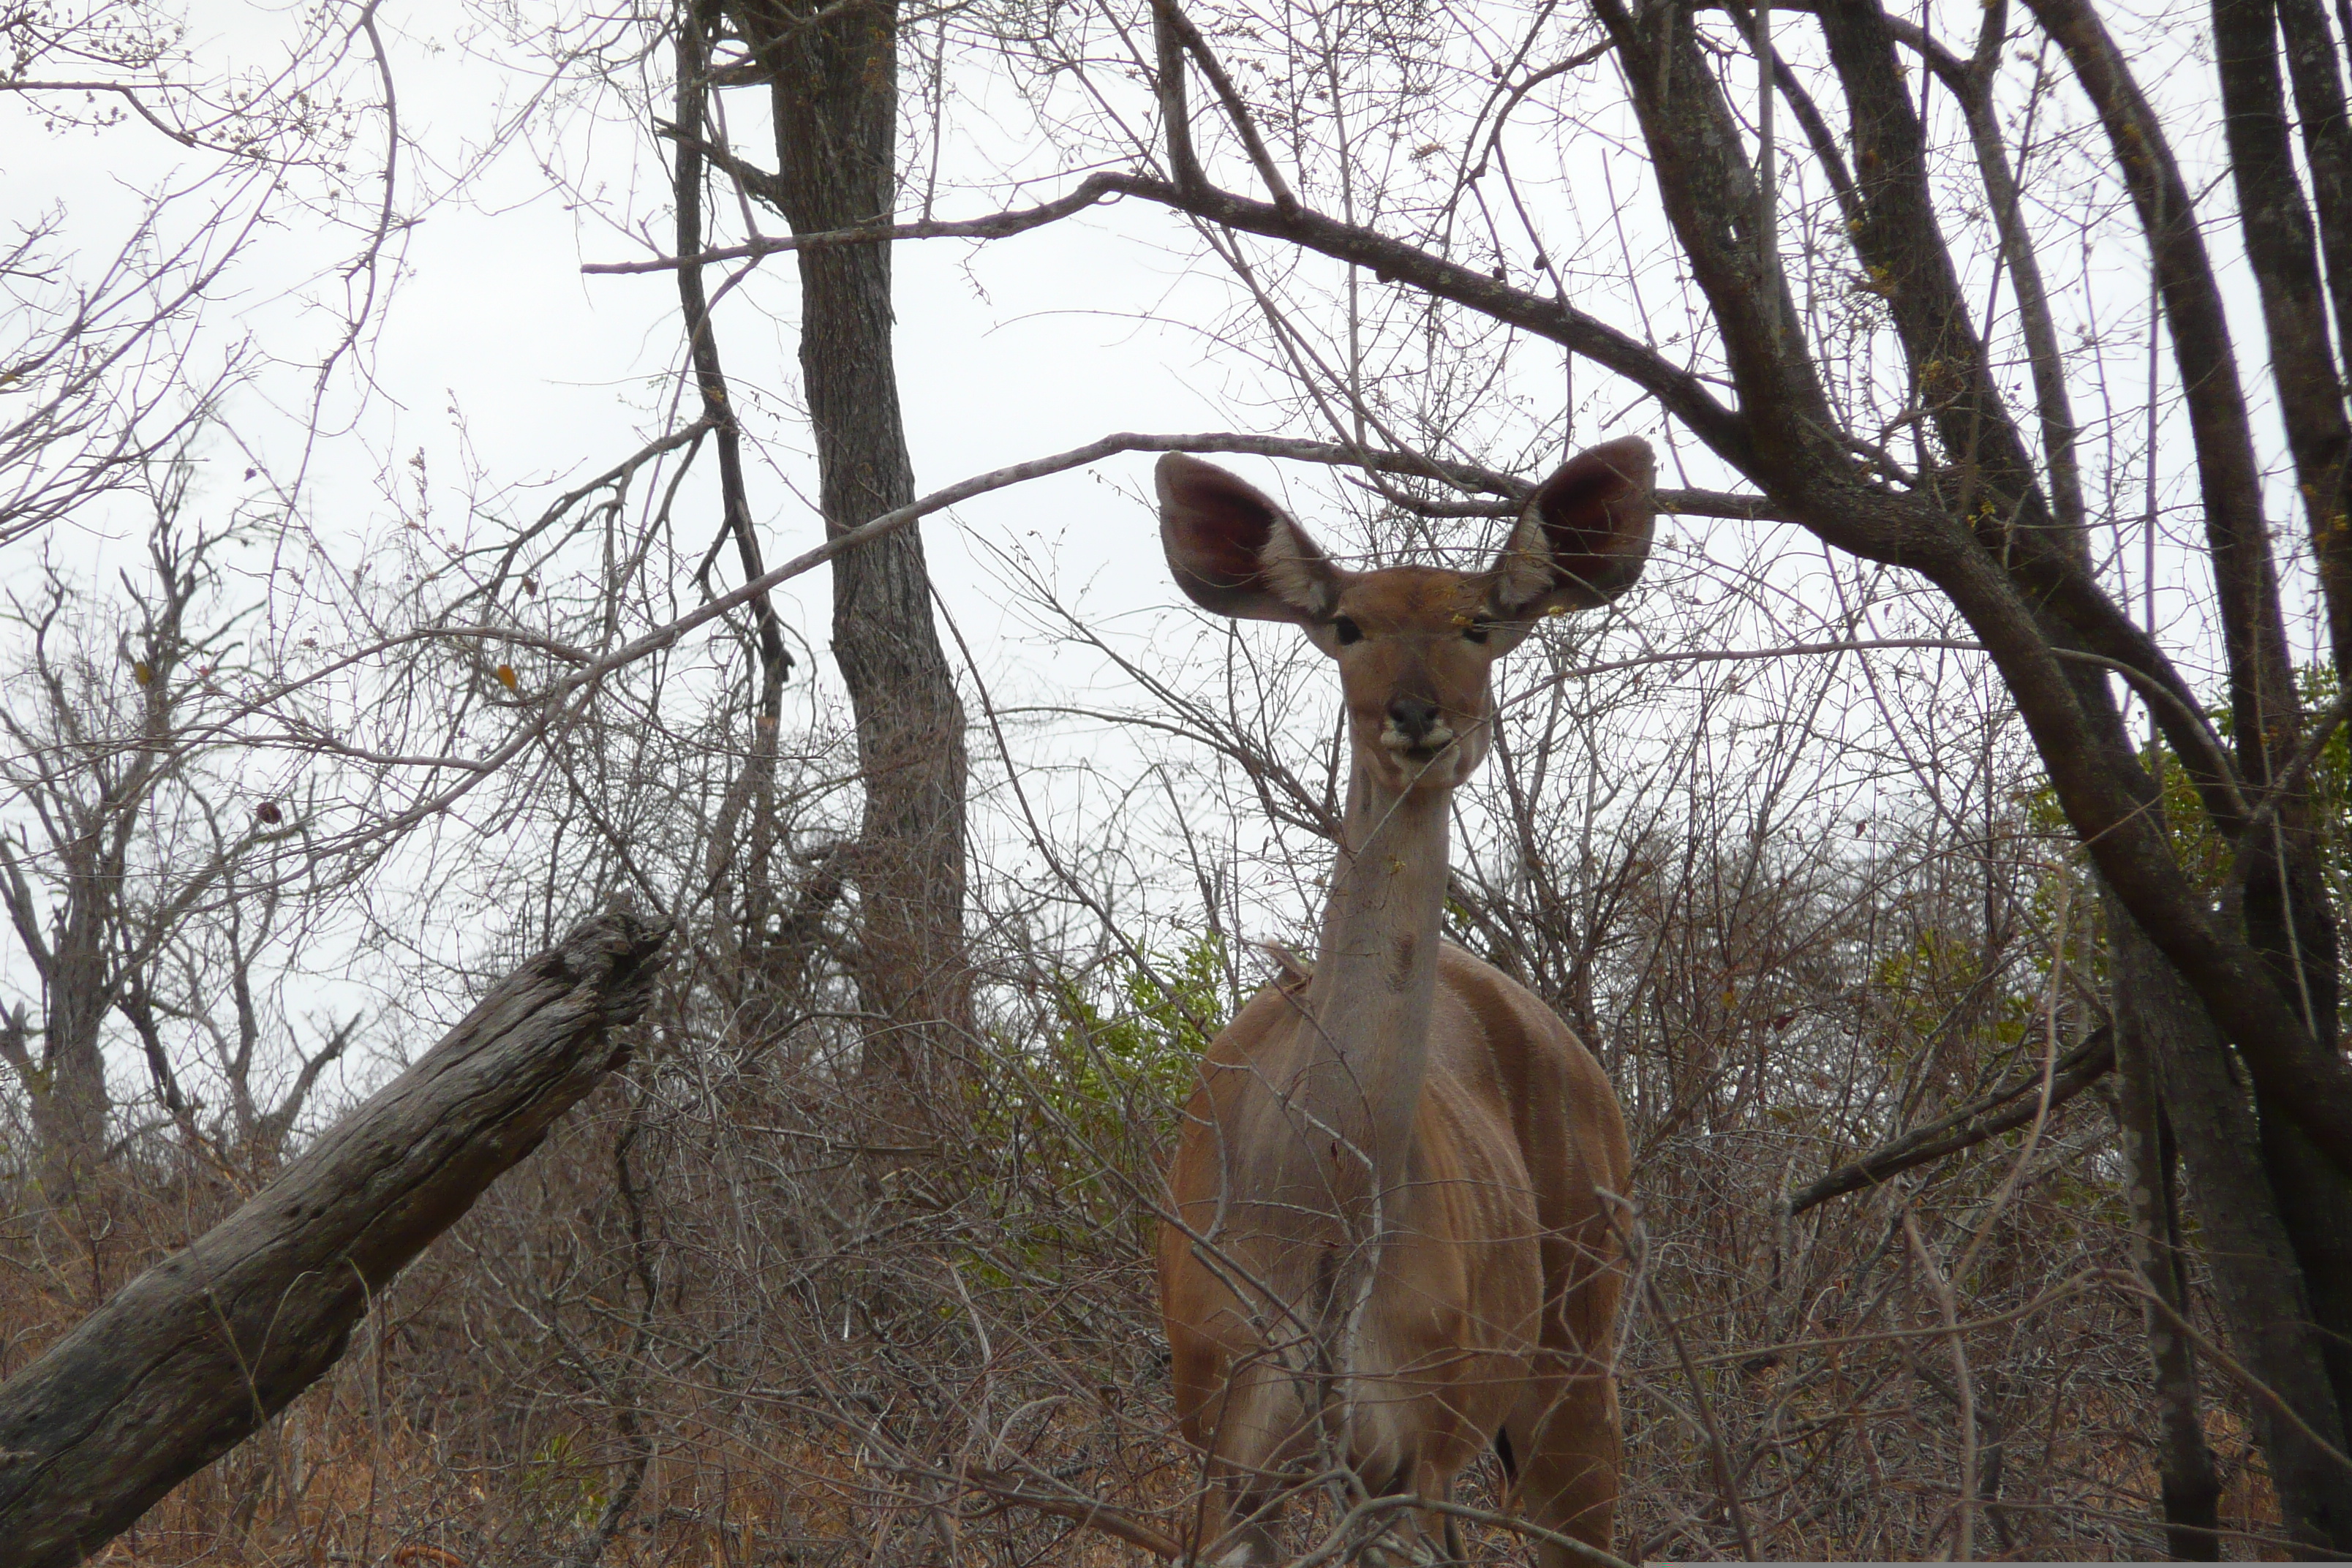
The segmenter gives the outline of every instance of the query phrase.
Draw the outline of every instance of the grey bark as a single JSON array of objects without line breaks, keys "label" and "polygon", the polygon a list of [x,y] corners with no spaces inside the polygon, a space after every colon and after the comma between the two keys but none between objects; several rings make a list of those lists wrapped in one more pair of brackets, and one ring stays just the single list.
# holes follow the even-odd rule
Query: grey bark
[{"label": "grey bark", "polygon": [[[2246,1087],[2235,1080],[2226,1044],[2168,963],[2130,919],[2120,919],[2109,927],[2113,971],[2118,997],[2132,1001],[2135,1045],[2144,1046],[2187,1173],[2214,1285],[2237,1358],[2329,1445],[2344,1449],[2344,1427],[2327,1371],[2322,1334],[2314,1323],[2303,1275],[2263,1165],[2255,1118]],[[2269,1401],[2255,1399],[2252,1411],[2276,1489],[2284,1532],[2321,1558],[2352,1549],[2352,1475],[2287,1421]]]},{"label": "grey bark", "polygon": [[[2272,0],[2213,0],[2213,40],[2240,222],[2270,338],[2271,374],[2306,510],[2337,670],[2352,668],[2352,531],[2334,526],[2344,516],[2344,486],[2352,451],[2309,203],[2295,171]],[[2258,858],[2244,900],[2248,931],[2269,962],[2281,994],[2304,1007],[2312,1034],[2325,1053],[2336,1051],[2337,932],[2320,869],[2315,806],[2307,783],[2292,787],[2273,826],[2240,851]],[[2319,1322],[2332,1336],[2329,1362],[2338,1405],[2352,1402],[2352,1174],[2333,1167],[2267,1095],[2261,1103],[2263,1157]],[[2236,739],[2247,776],[2268,783],[2303,740],[2292,692],[2258,689],[2237,700],[2241,715],[2250,704],[2274,721],[2257,736],[2242,727]],[[2232,691],[2250,678],[2232,667]]]},{"label": "grey bark", "polygon": [[[2305,506],[2337,672],[2352,669],[2352,529],[2340,527],[2352,451],[2310,205],[2295,169],[2281,68],[2277,21],[2271,0],[2214,0],[2214,40],[2242,231],[2268,327],[2272,376]],[[2306,777],[2281,804],[2276,824],[2240,851],[2260,858],[2245,897],[2249,932],[2266,955],[2283,994],[2305,1006],[2313,1036],[2327,1054],[2338,1050],[2338,931],[2322,875],[2316,805]],[[2267,1095],[2260,1104],[2264,1159],[2320,1324],[2330,1333],[2330,1368],[2339,1405],[2352,1405],[2352,1175],[2330,1164]],[[2288,711],[2271,741],[2241,732],[2237,740],[2248,776],[2268,782],[2303,742],[2300,715]],[[2274,719],[2292,694],[2257,692],[2252,700]],[[2323,161],[2314,171],[2324,177],[2328,142],[2315,124],[2305,148]]]},{"label": "grey bark", "polygon": [[160,524],[148,543],[162,591],[146,611],[134,645],[141,677],[135,731],[93,744],[87,710],[96,706],[95,695],[74,682],[71,656],[51,647],[68,595],[54,577],[37,619],[25,687],[37,695],[19,711],[0,710],[0,727],[23,758],[70,757],[62,768],[33,762],[13,779],[16,799],[46,832],[54,869],[37,886],[5,842],[0,840],[0,897],[43,993],[43,1023],[36,1053],[20,1029],[0,1032],[0,1049],[26,1089],[37,1142],[43,1197],[54,1211],[72,1206],[103,1158],[110,1109],[101,1044],[103,1023],[152,955],[153,943],[125,900],[131,858],[154,794],[179,763],[181,746],[174,710],[179,666],[186,651],[184,621],[199,585],[205,540],[184,548]]},{"label": "grey bark", "polygon": [[[2157,1298],[2185,1317],[2189,1303],[2174,1178],[2174,1149],[2163,1106],[2151,1036],[2166,1023],[2150,1013],[2151,999],[2133,985],[2117,984],[2114,988],[2117,1131],[2133,1226],[2134,1265]],[[2218,1508],[2221,1487],[2202,1426],[2194,1347],[2176,1329],[2172,1319],[2151,1301],[2143,1312],[2159,1424],[2158,1469],[2168,1555],[2181,1562],[2219,1560]],[[2129,923],[2120,902],[2103,890],[2103,902],[2110,932]]]},{"label": "grey bark", "polygon": [[122,857],[130,839],[112,820],[100,819],[61,845],[63,898],[46,953],[35,953],[44,994],[44,1022],[37,1061],[20,1045],[9,1053],[26,1092],[36,1139],[43,1199],[55,1211],[73,1205],[102,1162],[110,1103],[105,1075],[100,1033],[120,985],[106,946],[114,932]]},{"label": "grey bark", "polygon": [[[708,847],[715,914],[711,936],[723,944],[720,962],[740,991],[733,1005],[738,1031],[756,1042],[772,1038],[787,1005],[772,983],[776,966],[763,951],[775,914],[780,833],[775,790],[784,685],[793,664],[771,596],[763,592],[749,605],[760,670],[751,738],[740,772],[722,802]],[[763,577],[766,568],[741,457],[741,433],[721,363],[716,328],[699,265],[679,267],[677,281],[694,372],[718,456],[723,513],[720,535],[704,557],[699,582],[710,593],[709,574],[730,537],[746,583]],[[710,125],[709,43],[719,26],[719,0],[693,0],[684,6],[677,29],[674,182],[677,255],[689,258],[702,251]]]},{"label": "grey bark", "polygon": [[611,1032],[636,1017],[649,998],[667,927],[621,914],[590,921],[509,976],[423,1058],[337,1126],[240,1209],[185,1249],[139,1277],[0,1390],[0,1568],[50,1568],[91,1555],[177,1484],[251,1434],[332,1366],[376,1296],[503,1173],[532,1151],[558,1117],[598,1083],[621,1055]]},{"label": "grey bark", "polygon": [[[2315,885],[2307,824],[2291,798],[2273,823],[2287,853],[2251,863],[2242,914],[2247,946],[2263,955],[2262,971],[2232,984],[2232,999],[2269,1003],[2263,1026],[2234,1031],[2247,1059],[2266,1075],[2263,1124],[2291,1158],[2244,1173],[2261,1136],[2242,1094],[2230,1099],[2228,1055],[2211,1021],[2230,1014],[2181,990],[2173,965],[2197,962],[2178,940],[2190,889],[2145,816],[2127,843],[2076,791],[2091,773],[2152,805],[2153,789],[2128,749],[2105,682],[2055,675],[2045,653],[2087,633],[2059,595],[2019,604],[2014,590],[2037,572],[2087,575],[2078,537],[2053,527],[2032,462],[1987,374],[1969,374],[1936,404],[1949,468],[1937,476],[1958,516],[2002,519],[1966,552],[1929,535],[1907,557],[1947,591],[1996,655],[2071,816],[2111,881],[2149,924],[2172,963],[2144,951],[2142,999],[2180,1059],[2166,1100],[2182,1107],[2177,1125],[2209,1217],[2222,1209],[2242,1246],[2215,1262],[2234,1334],[2265,1346],[2281,1370],[2317,1353],[2318,1388],[2297,1396],[2336,1414],[2300,1250],[2320,1257],[2306,1233],[2336,1231],[2345,1204],[2312,1200],[2329,1190],[2328,1154],[2286,1124],[2289,1116],[2318,1123],[2340,1171],[2349,1122],[2341,1099],[2321,1116],[2277,1069],[2341,1080],[2342,1062],[2334,1048],[2334,932]],[[2278,776],[2301,731],[2247,417],[2221,300],[2184,184],[2126,66],[2083,0],[2029,0],[2106,119],[2153,246],[2189,413],[2228,658],[2241,776],[2262,784]],[[1886,16],[1867,1],[1819,7],[1824,37],[1852,111],[1857,156],[1855,247],[1890,283],[1888,308],[1923,381],[1936,363],[1983,364],[1927,185],[1923,129],[1895,64]],[[2284,1422],[2264,1415],[2291,1532],[2318,1550],[2340,1542],[2347,1479]],[[1732,327],[1760,317],[1738,288],[1736,244],[1709,279],[1707,201],[1675,223],[1719,316],[1746,401],[1768,416]],[[1643,109],[1653,148],[1704,151],[1708,138],[1686,132],[1690,106],[1681,99]],[[1769,490],[1829,499],[1829,469],[1764,479]],[[1633,61],[1627,73],[1641,98],[1643,29],[1629,19],[1612,27]],[[1657,163],[1667,196],[1686,173],[1662,155]],[[1691,90],[1704,98],[1712,79],[1690,70]],[[1797,506],[1809,523],[1827,505]]]},{"label": "grey bark", "polygon": [[[933,620],[923,540],[911,527],[835,560],[833,647],[852,700],[866,798],[860,841],[848,871],[858,891],[861,927],[856,976],[867,1016],[865,1069],[888,1110],[919,1127],[940,1100],[970,1037],[969,978],[964,939],[966,756],[963,711]],[[779,169],[770,193],[796,236],[887,219],[896,204],[896,0],[843,7],[804,0],[737,0],[728,10],[772,79]],[[819,458],[822,511],[835,535],[914,500],[893,359],[892,247],[876,246],[801,250],[803,382]]]}]

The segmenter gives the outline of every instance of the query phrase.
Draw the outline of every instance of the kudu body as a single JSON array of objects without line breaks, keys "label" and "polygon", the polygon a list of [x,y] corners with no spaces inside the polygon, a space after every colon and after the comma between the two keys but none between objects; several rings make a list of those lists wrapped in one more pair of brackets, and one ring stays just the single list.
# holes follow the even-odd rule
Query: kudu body
[{"label": "kudu body", "polygon": [[[1539,488],[1498,559],[1476,574],[1409,565],[1360,574],[1339,570],[1271,500],[1223,470],[1179,454],[1159,465],[1163,542],[1177,582],[1202,606],[1230,616],[1296,622],[1340,667],[1352,752],[1344,834],[1309,978],[1259,993],[1208,1050],[1168,1179],[1174,1222],[1161,1226],[1158,1261],[1179,1420],[1208,1470],[1194,1545],[1219,1568],[1272,1563],[1275,1502],[1318,1461],[1339,1460],[1366,1494],[1444,1498],[1456,1472],[1491,1444],[1512,1477],[1514,1505],[1535,1524],[1606,1549],[1612,1532],[1621,1438],[1610,1346],[1622,1270],[1603,1194],[1626,1191],[1631,1152],[1608,1079],[1567,1026],[1527,989],[1441,938],[1452,792],[1484,759],[1495,715],[1488,668],[1543,615],[1600,604],[1632,584],[1646,558],[1653,523],[1650,447],[1630,438],[1580,454]],[[1418,1557],[1450,1554],[1454,1533],[1416,1510],[1395,1521],[1386,1542]],[[1569,1559],[1546,1544],[1546,1568]]]}]

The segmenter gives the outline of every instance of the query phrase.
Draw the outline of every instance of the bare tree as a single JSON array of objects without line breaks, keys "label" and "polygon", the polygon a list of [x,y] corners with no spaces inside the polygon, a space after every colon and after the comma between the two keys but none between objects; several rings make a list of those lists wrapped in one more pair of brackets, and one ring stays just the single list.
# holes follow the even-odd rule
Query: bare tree
[{"label": "bare tree", "polygon": [[279,1080],[289,1041],[269,994],[278,947],[307,921],[316,890],[255,875],[273,847],[299,833],[303,804],[236,786],[219,728],[247,670],[241,614],[221,604],[222,562],[238,542],[190,521],[190,464],[152,469],[147,571],[121,574],[119,602],[76,585],[53,566],[9,600],[10,618],[26,637],[5,715],[7,834],[0,837],[0,889],[24,963],[40,987],[37,1010],[13,1005],[0,1044],[29,1109],[47,1202],[67,1211],[128,1132],[112,1121],[117,1095],[107,1074],[107,1049],[128,1029],[169,1126],[217,1160],[272,1166],[323,1071],[343,1054],[356,1022],[329,1026],[312,1050],[293,1047],[290,1071]]},{"label": "bare tree", "polygon": [[[964,944],[966,764],[963,710],[933,622],[930,583],[919,532],[911,527],[834,562],[833,647],[855,710],[865,804],[862,829],[839,870],[856,889],[859,928],[855,968],[868,1024],[866,1069],[910,1131],[919,1130],[926,1104],[957,1079],[971,1047],[970,967]],[[677,191],[681,255],[698,248],[706,170],[716,166],[744,194],[782,214],[794,233],[822,233],[888,216],[898,199],[898,22],[896,4],[834,8],[750,2],[682,7],[673,22],[679,39]],[[823,520],[834,537],[916,500],[894,365],[891,261],[887,247],[811,249],[799,257],[801,380],[818,461]],[[678,270],[702,404],[718,421],[726,532],[735,539],[747,578],[762,571],[711,318],[696,267]],[[714,96],[722,85],[766,84],[774,132],[775,173],[751,168],[725,143]],[[782,644],[761,629],[762,693],[782,682]],[[776,722],[773,697],[763,697],[761,723]],[[714,46],[742,51],[714,68]]]},{"label": "bare tree", "polygon": [[[601,472],[527,505],[492,475],[453,530],[417,504],[365,576],[268,602],[269,665],[212,711],[294,833],[211,795],[172,851],[223,900],[146,947],[159,1100],[268,1145],[282,1101],[199,1090],[268,1057],[298,1089],[360,1036],[327,1018],[292,1056],[259,952],[303,925],[303,878],[423,890],[411,912],[466,952],[407,961],[429,1012],[598,903],[635,900],[677,917],[679,959],[632,1070],[395,1288],[369,1347],[260,1440],[162,1505],[157,1527],[268,1554],[437,1550],[467,1561],[646,1560],[692,1549],[879,1562],[1068,1554],[1080,1530],[1174,1556],[1198,1479],[1176,1444],[1141,1249],[1194,1053],[1262,979],[1248,937],[1295,928],[1340,814],[1331,716],[1264,644],[1117,627],[1009,540],[992,561],[1061,659],[1092,659],[1124,701],[949,683],[913,528],[940,505],[1123,452],[1193,449],[1301,464],[1363,554],[1441,559],[1516,512],[1562,448],[1654,421],[1670,526],[1637,613],[1535,638],[1502,702],[1484,784],[1460,795],[1444,929],[1577,1021],[1627,1106],[1642,1215],[1628,1226],[1626,1539],[1644,1554],[2136,1553],[2251,1545],[2320,1552],[2341,1538],[2343,1418],[2331,1269],[2346,1139],[2335,991],[2342,703],[2296,596],[2332,610],[2329,73],[2333,20],[2293,8],[2218,23],[2287,41],[2270,89],[2238,32],[2218,75],[2152,40],[2117,48],[2082,9],[1989,10],[1973,42],[1861,1],[1728,11],[1601,3],[1590,15],[1546,5],[696,10],[614,33],[632,69],[654,60],[669,255],[626,264],[679,285],[685,411]],[[1188,320],[1234,374],[1251,433],[1124,434],[914,500],[889,364],[890,245],[1027,233],[1118,199],[1117,223],[1160,242],[1176,214],[1217,303]],[[794,251],[825,543],[777,566],[761,463],[783,422],[719,326],[759,259]],[[969,161],[934,180],[892,138],[957,101],[940,77],[1014,64],[988,84],[1025,181],[1058,148],[1067,181],[1038,204]],[[2242,253],[2292,354],[2273,357],[2279,446],[2313,497],[2307,551],[2266,532],[2266,402],[2217,301]],[[850,716],[785,683],[793,633],[767,595],[833,564]],[[1524,1548],[1480,1473],[1465,1472],[1469,1551],[1497,1562]],[[780,141],[772,174],[728,135],[764,89]],[[2150,256],[2151,316],[2123,315],[2101,279]],[[1297,1509],[1291,1548],[1340,1553],[1349,1521]],[[2154,149],[2232,137],[2230,168],[2172,170]],[[2126,732],[2116,673],[2161,728],[2162,749]],[[11,1344],[61,1328],[47,1300],[16,1303]],[[921,1116],[877,1183],[874,1130]],[[128,1163],[164,1211],[174,1177]]]},{"label": "bare tree", "polygon": [[186,710],[202,664],[223,637],[188,624],[206,573],[205,554],[218,541],[176,535],[168,508],[150,540],[154,588],[135,599],[135,619],[106,640],[65,581],[52,570],[31,596],[11,595],[12,616],[28,635],[29,655],[5,718],[15,833],[0,841],[1,888],[20,949],[40,983],[40,1025],[31,1027],[22,1004],[12,1008],[0,1045],[29,1100],[48,1201],[64,1209],[102,1163],[111,1130],[102,1032],[118,1007],[150,1007],[148,980],[186,884],[152,896],[139,885],[159,798],[172,790],[190,763],[184,731],[199,720]]},{"label": "bare tree", "polygon": [[6,289],[9,341],[0,346],[0,393],[9,399],[0,418],[0,543],[34,535],[136,484],[148,463],[164,461],[243,368],[241,353],[207,373],[189,357],[184,333],[195,301],[220,279],[239,246],[210,255],[194,244],[175,246],[165,231],[190,202],[166,197],[94,277],[76,279],[62,249],[60,213],[43,214],[20,228],[0,265],[0,287]]},{"label": "bare tree", "polygon": [[[402,224],[401,134],[388,56],[371,5],[333,4],[294,16],[247,62],[230,58],[170,0],[71,0],[68,5],[16,6],[0,18],[0,96],[58,142],[120,129],[118,176],[146,192],[121,234],[99,240],[90,217],[68,202],[23,218],[0,254],[0,284],[11,304],[0,359],[0,542],[37,532],[68,518],[94,521],[107,500],[218,412],[228,392],[275,367],[309,382],[288,402],[316,436],[320,411],[370,339],[393,285]],[[220,331],[215,302],[238,276],[258,268],[273,295],[307,297],[327,326],[322,336],[298,343],[281,336],[264,345],[248,331]],[[309,447],[276,479],[288,495],[301,490]]]}]

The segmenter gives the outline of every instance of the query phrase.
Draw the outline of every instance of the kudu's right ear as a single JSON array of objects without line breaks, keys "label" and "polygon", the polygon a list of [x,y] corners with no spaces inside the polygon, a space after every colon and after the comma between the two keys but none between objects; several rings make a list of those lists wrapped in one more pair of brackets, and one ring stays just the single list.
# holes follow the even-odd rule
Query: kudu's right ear
[{"label": "kudu's right ear", "polygon": [[1175,581],[1198,605],[1229,616],[1282,621],[1314,626],[1328,620],[1337,603],[1339,574],[1322,551],[1287,514],[1251,485],[1219,468],[1183,453],[1163,455],[1156,468],[1162,542]]}]

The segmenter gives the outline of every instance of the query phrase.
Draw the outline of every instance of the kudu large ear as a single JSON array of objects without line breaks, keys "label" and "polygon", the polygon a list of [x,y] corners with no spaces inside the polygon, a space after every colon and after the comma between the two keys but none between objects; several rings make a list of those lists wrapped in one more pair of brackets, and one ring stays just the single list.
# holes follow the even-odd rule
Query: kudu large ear
[{"label": "kudu large ear", "polygon": [[1188,595],[1202,607],[1225,616],[1318,625],[1328,619],[1338,598],[1338,572],[1318,545],[1274,502],[1239,478],[1189,455],[1172,452],[1161,457],[1156,469],[1163,545],[1173,576]]},{"label": "kudu large ear", "polygon": [[1564,464],[1535,491],[1493,571],[1495,611],[1504,620],[1524,621],[1552,611],[1589,608],[1610,601],[1633,584],[1646,563],[1654,530],[1654,456],[1648,443],[1639,437],[1625,437],[1583,451]]}]

